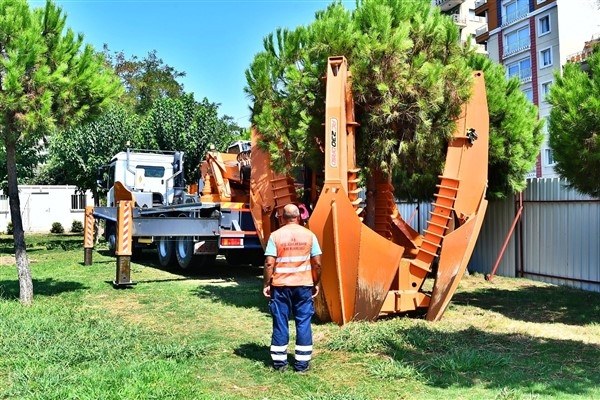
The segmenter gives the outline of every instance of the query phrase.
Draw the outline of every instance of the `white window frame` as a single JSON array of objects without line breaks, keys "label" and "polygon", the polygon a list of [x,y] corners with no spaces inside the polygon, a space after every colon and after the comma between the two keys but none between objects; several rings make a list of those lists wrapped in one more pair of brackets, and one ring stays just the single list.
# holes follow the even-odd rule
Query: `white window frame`
[{"label": "white window frame", "polygon": [[[539,61],[540,69],[551,67],[553,64],[553,58],[552,47],[546,47],[548,48],[541,49],[539,52]],[[549,55],[549,61],[551,61],[547,64],[544,64],[544,55],[547,51]]]},{"label": "white window frame", "polygon": [[546,148],[545,151],[545,162],[547,166],[552,166],[556,165],[556,161],[554,159],[553,154],[553,150],[550,148]]},{"label": "white window frame", "polygon": [[550,88],[553,82],[551,79],[550,81],[546,81],[541,83],[540,86],[540,92],[541,96],[540,96],[543,101],[546,101],[546,98],[549,92],[550,92]]},{"label": "white window frame", "polygon": [[85,210],[85,209],[87,205],[87,196],[84,194],[77,193],[79,194],[71,194],[71,211],[80,211]]},{"label": "white window frame", "polygon": [[[550,14],[546,14],[548,15],[543,16],[538,19],[538,37],[540,37],[549,34],[552,30],[551,22],[551,18]],[[543,20],[546,19],[548,20],[548,30],[544,32],[542,32],[542,20]]]}]

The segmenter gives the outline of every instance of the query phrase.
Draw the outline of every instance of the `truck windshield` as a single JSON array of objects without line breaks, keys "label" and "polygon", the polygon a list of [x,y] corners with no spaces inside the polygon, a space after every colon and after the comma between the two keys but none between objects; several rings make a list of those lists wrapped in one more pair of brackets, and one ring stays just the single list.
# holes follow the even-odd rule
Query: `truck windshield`
[{"label": "truck windshield", "polygon": [[136,165],[136,169],[143,169],[144,171],[144,177],[157,178],[161,178],[164,176],[165,168],[160,166]]}]

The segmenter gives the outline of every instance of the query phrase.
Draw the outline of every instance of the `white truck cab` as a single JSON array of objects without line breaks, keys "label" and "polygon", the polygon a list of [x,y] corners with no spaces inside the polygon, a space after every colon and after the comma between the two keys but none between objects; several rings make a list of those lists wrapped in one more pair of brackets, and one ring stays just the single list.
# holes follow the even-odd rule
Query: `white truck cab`
[{"label": "white truck cab", "polygon": [[149,208],[181,203],[185,184],[183,173],[183,152],[160,152],[132,151],[128,150],[117,154],[103,170],[107,179],[99,179],[99,184],[108,188],[107,206],[112,207],[116,206],[114,199],[114,183],[119,181],[135,194],[136,207]]}]

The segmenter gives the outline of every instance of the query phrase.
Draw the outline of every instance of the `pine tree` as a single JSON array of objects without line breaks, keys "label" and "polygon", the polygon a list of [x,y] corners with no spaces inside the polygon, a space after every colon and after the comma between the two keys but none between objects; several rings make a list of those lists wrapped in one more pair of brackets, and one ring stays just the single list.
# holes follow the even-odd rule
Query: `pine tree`
[{"label": "pine tree", "polygon": [[280,29],[264,39],[265,50],[257,55],[246,73],[248,85],[246,91],[254,102],[252,121],[264,137],[264,147],[268,148],[277,168],[304,164],[315,167],[324,163],[315,143],[323,142],[324,98],[324,76],[328,56],[341,55],[347,57],[352,76],[356,118],[360,125],[357,140],[358,163],[371,171],[367,176],[380,173],[393,179],[397,198],[426,199],[432,197],[445,157],[445,149],[461,106],[470,97],[472,69],[484,69],[489,76],[487,85],[491,127],[489,197],[502,197],[523,189],[525,175],[533,166],[542,138],[536,109],[523,95],[516,80],[506,81],[502,68],[464,49],[459,43],[457,26],[427,0],[406,1],[396,0],[364,0],[358,2],[355,10],[350,12],[337,2],[318,12],[310,25],[290,30]]},{"label": "pine tree", "polygon": [[3,0],[0,5],[0,132],[6,152],[10,212],[14,230],[15,255],[20,287],[20,301],[25,304],[31,304],[33,297],[33,284],[27,256],[21,215],[16,164],[18,144],[22,142],[35,142],[56,129],[93,116],[113,97],[119,94],[120,85],[115,76],[107,69],[102,57],[97,54],[91,46],[83,46],[83,35],[77,35],[70,29],[65,30],[66,17],[52,1],[47,1],[44,8],[30,9],[26,0]]},{"label": "pine tree", "polygon": [[588,72],[582,70],[582,65],[578,63],[567,63],[564,67],[562,75],[555,73],[555,83],[551,87],[547,100],[552,106],[548,125],[549,141],[556,164],[554,168],[557,173],[568,180],[570,186],[583,193],[600,198],[600,53],[597,49],[586,61]]}]

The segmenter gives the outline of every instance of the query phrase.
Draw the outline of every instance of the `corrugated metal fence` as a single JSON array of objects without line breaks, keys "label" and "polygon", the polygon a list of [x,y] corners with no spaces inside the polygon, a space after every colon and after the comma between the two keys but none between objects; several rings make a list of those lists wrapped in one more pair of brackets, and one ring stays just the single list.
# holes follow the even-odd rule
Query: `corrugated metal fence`
[{"label": "corrugated metal fence", "polygon": [[[522,216],[499,264],[497,274],[504,276],[522,276],[532,279],[594,291],[600,291],[600,200],[579,193],[566,187],[566,180],[555,179],[529,179],[528,185],[522,196]],[[518,200],[490,203],[481,233],[469,266],[470,270],[487,273],[491,271],[520,204]]]},{"label": "corrugated metal fence", "polygon": [[[470,271],[488,274],[492,272],[519,209],[522,204],[522,216],[509,240],[495,273],[502,276],[523,276],[527,278],[594,291],[600,291],[600,199],[592,198],[567,188],[565,179],[529,179],[527,188],[522,195],[522,200],[512,198],[505,201],[494,201],[489,204],[480,235],[469,264]],[[425,228],[431,206],[426,203],[399,203],[398,208],[407,221],[411,220],[411,226],[420,232]]]}]

